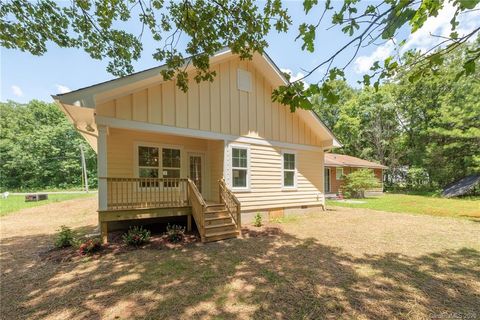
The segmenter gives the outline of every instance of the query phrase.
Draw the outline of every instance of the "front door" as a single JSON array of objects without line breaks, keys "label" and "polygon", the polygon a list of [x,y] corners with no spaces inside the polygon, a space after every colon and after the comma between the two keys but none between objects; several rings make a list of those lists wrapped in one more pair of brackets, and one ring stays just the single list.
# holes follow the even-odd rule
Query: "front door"
[{"label": "front door", "polygon": [[189,173],[188,177],[194,182],[200,193],[202,193],[203,187],[202,189],[204,177],[203,171],[204,161],[204,156],[203,154],[193,153],[189,153],[188,157],[189,159]]},{"label": "front door", "polygon": [[328,168],[324,168],[324,193],[326,193],[330,192],[330,169]]}]

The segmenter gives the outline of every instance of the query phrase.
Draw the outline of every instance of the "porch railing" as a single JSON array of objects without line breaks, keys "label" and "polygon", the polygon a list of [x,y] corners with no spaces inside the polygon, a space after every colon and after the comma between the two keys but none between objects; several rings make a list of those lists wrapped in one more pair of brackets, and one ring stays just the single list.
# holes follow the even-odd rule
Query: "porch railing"
[{"label": "porch railing", "polygon": [[230,215],[235,224],[238,231],[241,232],[241,205],[239,201],[236,197],[228,188],[224,180],[225,179],[219,179],[219,198],[221,202],[225,204],[226,209]]},{"label": "porch railing", "polygon": [[188,179],[184,178],[100,178],[107,180],[107,204],[108,210],[123,210],[143,208],[182,207],[189,206],[188,183]]},{"label": "porch railing", "polygon": [[206,203],[195,184],[192,180],[188,179],[188,190],[189,194],[190,204],[192,208],[192,215],[194,219],[202,241],[202,243],[205,239],[205,221]]}]

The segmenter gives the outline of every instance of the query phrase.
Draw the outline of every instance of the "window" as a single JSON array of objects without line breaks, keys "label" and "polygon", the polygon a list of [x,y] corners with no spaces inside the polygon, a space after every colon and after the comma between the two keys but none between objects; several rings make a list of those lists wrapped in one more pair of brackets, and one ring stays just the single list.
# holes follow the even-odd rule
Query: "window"
[{"label": "window", "polygon": [[[162,148],[162,168],[163,178],[180,178],[180,170],[181,166],[180,155],[180,150],[176,149],[172,149]],[[165,187],[178,187],[178,181],[165,181],[164,184]]]},{"label": "window", "polygon": [[343,180],[344,175],[343,168],[336,168],[336,180]]},{"label": "window", "polygon": [[[142,146],[138,146],[138,174],[140,178],[180,178],[180,170],[181,166],[180,153],[180,149],[161,148],[161,156],[162,158],[160,162],[160,148],[156,147]],[[178,187],[178,181],[164,181],[164,187]],[[140,185],[143,187],[151,187],[153,186],[158,187],[158,183],[154,182],[144,182]]]},{"label": "window", "polygon": [[232,188],[248,188],[248,149],[246,148],[232,147]]},{"label": "window", "polygon": [[296,186],[296,155],[293,153],[289,153],[285,152],[284,154],[283,152],[283,187],[286,188],[295,188]]}]

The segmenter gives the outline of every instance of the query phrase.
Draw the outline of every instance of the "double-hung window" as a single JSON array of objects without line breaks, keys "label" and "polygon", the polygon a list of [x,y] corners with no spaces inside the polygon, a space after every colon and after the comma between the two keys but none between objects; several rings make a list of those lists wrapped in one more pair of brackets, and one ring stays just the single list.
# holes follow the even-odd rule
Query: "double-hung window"
[{"label": "double-hung window", "polygon": [[242,147],[232,147],[232,188],[247,189],[248,187],[248,148]]},{"label": "double-hung window", "polygon": [[344,178],[344,172],[343,168],[336,168],[336,180],[343,180]]},{"label": "double-hung window", "polygon": [[[138,176],[141,178],[180,178],[181,162],[180,150],[178,149],[153,147],[149,146],[138,146]],[[164,183],[164,187],[178,187],[178,180],[166,180]],[[146,181],[142,181],[141,186],[144,187],[158,187],[158,182],[153,182],[148,180]]]},{"label": "double-hung window", "polygon": [[283,155],[283,187],[286,188],[295,188],[296,186],[296,154],[294,153],[288,152],[284,152]]}]

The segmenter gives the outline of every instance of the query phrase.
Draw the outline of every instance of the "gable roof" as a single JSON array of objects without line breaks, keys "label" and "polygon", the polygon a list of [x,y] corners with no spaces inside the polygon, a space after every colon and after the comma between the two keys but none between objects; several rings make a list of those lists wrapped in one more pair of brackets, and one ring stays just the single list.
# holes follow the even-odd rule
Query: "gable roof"
[{"label": "gable roof", "polygon": [[[96,127],[94,110],[96,105],[100,104],[109,100],[116,96],[119,92],[127,90],[134,91],[147,86],[164,81],[160,71],[167,68],[166,64],[156,67],[137,72],[127,76],[103,82],[82,88],[63,94],[52,95],[52,97],[59,105],[62,110],[71,121],[92,146],[95,144],[96,136],[97,132]],[[277,86],[290,84],[283,73],[268,55],[264,54],[254,54],[251,61],[262,73],[272,81],[272,85]],[[324,131],[331,137],[332,143],[331,147],[341,147],[341,145],[332,132],[314,111],[299,109],[299,115],[305,119],[312,129]],[[218,63],[229,59],[233,54],[230,48],[224,48],[210,57],[210,64]],[[185,68],[187,72],[194,69],[190,63],[190,58],[185,58]]]},{"label": "gable roof", "polygon": [[388,169],[388,167],[377,163],[365,160],[355,157],[346,155],[330,153],[325,153],[325,159],[324,166],[341,167],[354,167],[367,168],[384,169]]}]

